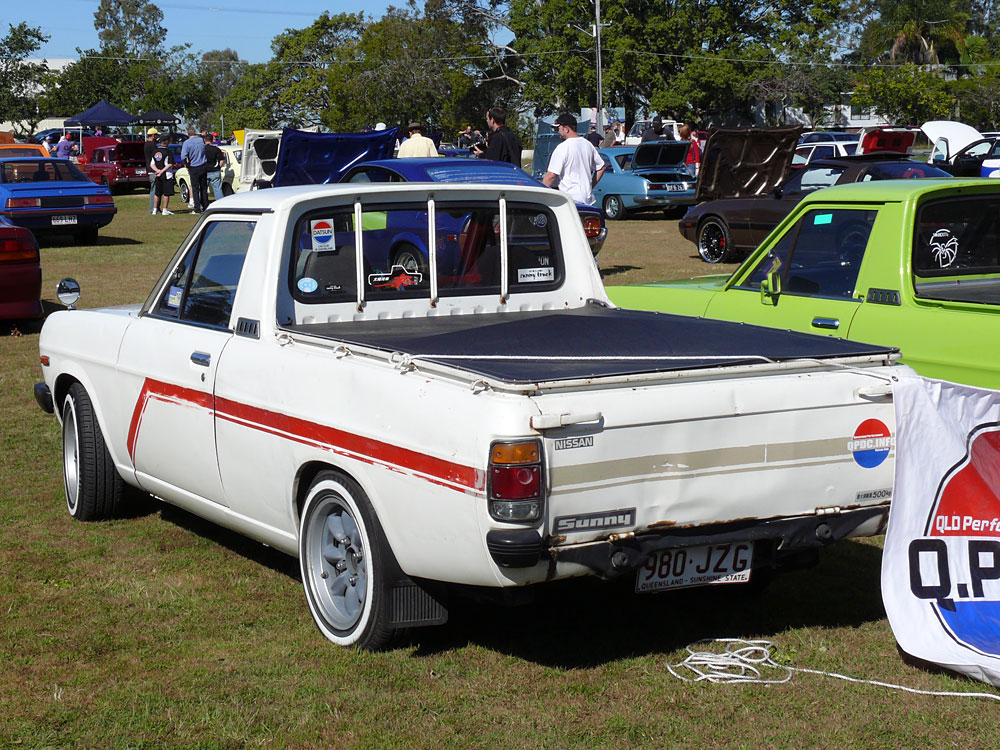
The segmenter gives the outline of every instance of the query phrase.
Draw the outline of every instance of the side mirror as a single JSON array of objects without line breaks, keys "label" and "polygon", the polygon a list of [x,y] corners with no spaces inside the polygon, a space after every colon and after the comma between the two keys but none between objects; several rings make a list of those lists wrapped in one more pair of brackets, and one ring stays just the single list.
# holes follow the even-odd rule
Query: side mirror
[{"label": "side mirror", "polygon": [[777,305],[777,300],[781,293],[781,274],[780,272],[782,263],[780,258],[776,256],[769,256],[770,259],[764,269],[764,277],[760,283],[761,303],[767,305]]},{"label": "side mirror", "polygon": [[75,279],[68,277],[63,279],[57,284],[56,295],[59,301],[71,310],[76,309],[75,306],[81,295],[80,286]]}]

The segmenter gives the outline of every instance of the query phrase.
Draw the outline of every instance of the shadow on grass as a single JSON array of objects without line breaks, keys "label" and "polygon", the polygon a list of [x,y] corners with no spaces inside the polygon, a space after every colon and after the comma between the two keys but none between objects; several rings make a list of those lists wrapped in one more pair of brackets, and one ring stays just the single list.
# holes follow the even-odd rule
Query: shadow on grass
[{"label": "shadow on grass", "polygon": [[628,265],[615,265],[600,269],[600,274],[602,279],[605,278],[630,271],[639,269],[639,267]]},{"label": "shadow on grass", "polygon": [[[74,246],[78,244],[73,236],[69,234],[46,234],[41,236],[36,236],[40,248],[48,248],[57,247]],[[92,243],[89,242],[79,246],[84,247],[92,247],[138,245],[144,244],[141,240],[125,237],[108,236],[99,234],[97,240]]]},{"label": "shadow on grass", "polygon": [[[561,581],[534,587],[535,601],[518,607],[478,602],[457,595],[449,597],[449,622],[442,626],[407,630],[391,642],[389,648],[413,648],[414,657],[427,657],[472,644],[539,664],[568,669],[591,667],[631,657],[677,650],[699,639],[719,637],[762,638],[800,627],[855,627],[885,618],[880,591],[881,550],[870,545],[845,540],[824,550],[818,566],[777,576],[769,585],[723,585],[650,595],[634,595],[634,576],[610,583],[588,578]],[[302,586],[298,562],[290,556],[168,504],[150,500],[137,514],[160,512],[161,518],[287,577],[291,585]]]},{"label": "shadow on grass", "polygon": [[769,587],[725,585],[651,595],[634,595],[634,578],[610,584],[590,579],[573,580],[549,585],[532,605],[515,608],[451,601],[449,622],[443,627],[411,631],[407,643],[416,647],[415,655],[423,657],[471,643],[543,665],[569,669],[591,667],[624,658],[677,650],[699,639],[721,637],[761,638],[799,627],[853,627],[885,618],[880,591],[881,550],[854,542],[842,542],[826,550],[819,566],[776,577]]}]

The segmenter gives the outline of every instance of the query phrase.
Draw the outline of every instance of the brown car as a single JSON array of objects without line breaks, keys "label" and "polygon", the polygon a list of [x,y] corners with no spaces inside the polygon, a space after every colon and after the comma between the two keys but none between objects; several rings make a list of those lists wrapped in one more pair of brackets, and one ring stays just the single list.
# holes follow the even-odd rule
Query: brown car
[{"label": "brown car", "polygon": [[679,222],[679,232],[688,240],[696,244],[700,258],[709,263],[734,262],[755,248],[791,211],[804,196],[816,190],[836,185],[873,180],[952,177],[946,172],[929,164],[911,160],[904,154],[881,152],[814,161],[786,176],[800,133],[799,127],[753,131],[725,129],[714,132],[708,145],[699,178],[697,199],[704,202],[691,208]]}]

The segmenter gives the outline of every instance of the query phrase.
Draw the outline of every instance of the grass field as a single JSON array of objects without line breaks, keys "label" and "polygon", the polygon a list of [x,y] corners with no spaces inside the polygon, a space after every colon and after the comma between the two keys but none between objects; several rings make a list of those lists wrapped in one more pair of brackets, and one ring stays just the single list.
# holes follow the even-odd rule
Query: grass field
[{"label": "grass field", "polygon": [[[636,598],[625,588],[576,581],[553,587],[542,603],[514,610],[473,604],[457,605],[447,626],[414,631],[391,651],[373,654],[335,648],[318,634],[307,611],[295,560],[152,500],[136,508],[131,519],[87,525],[72,521],[64,509],[57,421],[36,407],[30,387],[41,378],[35,329],[0,328],[0,662],[0,748],[459,747],[974,747],[1000,747],[997,705],[979,700],[915,696],[798,673],[784,686],[729,686],[680,683],[664,667],[684,657],[684,645],[704,637],[768,638],[776,643],[779,662],[936,690],[981,691],[981,685],[908,666],[899,656],[882,607],[879,590],[880,540],[840,543],[829,550],[818,567],[778,578],[761,593],[726,587]],[[45,298],[53,304],[57,279],[72,274],[82,285],[81,308],[141,301],[195,218],[149,216],[146,196],[118,197],[119,214],[93,248],[48,241],[42,249]],[[707,272],[671,221],[653,217],[613,224],[600,266],[610,284]]]}]

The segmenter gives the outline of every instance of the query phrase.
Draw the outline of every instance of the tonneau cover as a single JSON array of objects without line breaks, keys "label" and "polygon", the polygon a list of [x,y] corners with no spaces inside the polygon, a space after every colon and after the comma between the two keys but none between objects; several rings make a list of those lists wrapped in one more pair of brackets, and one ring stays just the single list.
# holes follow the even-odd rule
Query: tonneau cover
[{"label": "tonneau cover", "polygon": [[[895,349],[839,339],[737,323],[659,313],[605,308],[592,305],[571,310],[485,314],[309,324],[286,326],[286,330],[407,355],[455,366],[487,378],[516,383],[528,383],[760,363],[762,357],[774,361],[892,354]],[[479,359],[475,356],[512,355],[518,359]],[[639,357],[635,359],[606,360],[601,357]],[[552,357],[571,358],[553,361]],[[678,357],[658,360],[653,357]]]}]

